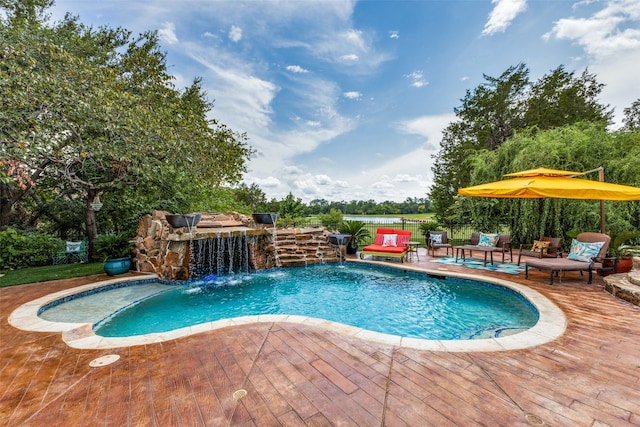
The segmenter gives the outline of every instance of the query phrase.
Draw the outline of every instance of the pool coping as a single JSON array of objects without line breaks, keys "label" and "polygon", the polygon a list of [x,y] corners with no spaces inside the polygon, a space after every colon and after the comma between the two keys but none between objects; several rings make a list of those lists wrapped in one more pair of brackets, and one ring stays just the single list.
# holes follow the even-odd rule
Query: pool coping
[{"label": "pool coping", "polygon": [[126,337],[100,337],[93,332],[91,323],[68,323],[47,321],[37,316],[40,308],[56,300],[82,292],[119,283],[157,278],[156,274],[148,274],[107,280],[80,286],[49,294],[21,305],[12,312],[8,320],[11,325],[19,329],[36,332],[61,332],[63,341],[70,347],[78,349],[108,349],[159,343],[228,327],[256,323],[272,323],[281,322],[302,324],[321,328],[331,332],[388,345],[422,350],[452,352],[485,352],[519,350],[548,343],[563,335],[567,325],[567,318],[560,308],[540,293],[524,285],[502,279],[457,272],[428,269],[404,264],[349,259],[344,261],[382,266],[441,277],[452,277],[489,283],[504,286],[520,294],[534,306],[539,314],[538,322],[530,329],[503,337],[468,340],[429,340],[386,334],[323,319],[297,315],[268,315],[246,316],[218,320],[177,329],[171,331]]}]

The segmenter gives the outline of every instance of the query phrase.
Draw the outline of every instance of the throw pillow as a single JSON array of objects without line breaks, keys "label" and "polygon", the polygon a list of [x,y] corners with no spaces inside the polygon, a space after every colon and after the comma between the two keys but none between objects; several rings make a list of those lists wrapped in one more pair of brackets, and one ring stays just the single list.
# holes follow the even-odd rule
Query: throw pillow
[{"label": "throw pillow", "polygon": [[566,259],[568,259],[585,262],[590,262],[592,258],[596,257],[599,253],[601,249],[605,242],[595,242],[591,243],[581,242],[573,238],[570,252]]},{"label": "throw pillow", "polygon": [[66,242],[66,252],[76,252],[80,251],[82,242]]},{"label": "throw pillow", "polygon": [[432,244],[442,244],[442,237],[444,237],[440,234],[430,234],[430,240]]},{"label": "throw pillow", "polygon": [[499,238],[499,233],[491,234],[480,233],[479,238],[478,246],[488,247],[495,246]]},{"label": "throw pillow", "polygon": [[397,246],[397,234],[384,234],[383,237],[383,241],[382,246],[385,247],[393,247]]},{"label": "throw pillow", "polygon": [[532,247],[532,251],[536,252],[540,252],[543,256],[547,254],[548,247],[550,246],[550,242],[546,241],[544,241],[534,240],[533,246]]}]

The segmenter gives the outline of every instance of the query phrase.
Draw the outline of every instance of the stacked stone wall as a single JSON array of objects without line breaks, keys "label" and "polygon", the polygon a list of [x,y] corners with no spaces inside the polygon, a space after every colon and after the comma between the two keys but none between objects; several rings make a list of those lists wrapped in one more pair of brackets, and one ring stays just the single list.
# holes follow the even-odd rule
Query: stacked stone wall
[{"label": "stacked stone wall", "polygon": [[154,273],[167,280],[186,280],[190,278],[189,262],[190,258],[190,242],[197,239],[216,238],[240,235],[248,235],[249,265],[252,270],[257,270],[278,267],[302,266],[325,262],[335,262],[345,259],[344,248],[329,243],[327,230],[319,227],[280,229],[255,224],[252,219],[237,213],[219,214],[203,214],[207,227],[186,227],[173,229],[165,219],[166,212],[156,211],[151,215],[147,215],[140,220],[135,241],[135,250],[134,267],[135,271]]}]

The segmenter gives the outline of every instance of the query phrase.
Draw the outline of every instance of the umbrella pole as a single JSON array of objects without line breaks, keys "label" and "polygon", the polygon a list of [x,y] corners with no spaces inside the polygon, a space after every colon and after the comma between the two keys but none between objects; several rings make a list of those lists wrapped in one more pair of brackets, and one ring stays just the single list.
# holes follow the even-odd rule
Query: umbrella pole
[{"label": "umbrella pole", "polygon": [[[605,235],[606,224],[605,213],[604,200],[600,200],[600,219],[601,217],[600,226],[600,232]],[[603,167],[599,167],[598,169],[597,167],[599,179],[600,182],[604,182],[604,171]]]},{"label": "umbrella pole", "polygon": [[[604,200],[600,200],[600,233],[606,234],[605,229],[606,231],[606,220],[605,215]],[[600,182],[604,182],[604,169],[601,165],[600,167],[581,173],[586,174],[598,171],[598,177]]]}]

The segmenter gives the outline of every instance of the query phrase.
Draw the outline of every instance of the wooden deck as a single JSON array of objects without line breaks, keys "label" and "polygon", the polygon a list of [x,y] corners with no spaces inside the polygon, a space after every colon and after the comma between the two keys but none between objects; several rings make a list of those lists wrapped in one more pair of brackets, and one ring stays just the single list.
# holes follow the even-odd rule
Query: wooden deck
[{"label": "wooden deck", "polygon": [[[549,287],[547,272],[531,272],[529,277],[473,270],[474,274],[491,275],[531,286],[549,298],[565,312],[569,323],[565,334],[553,342],[524,350],[497,352],[453,353],[421,351],[368,342],[302,324],[280,323],[249,324],[203,333],[163,343],[106,350],[76,350],[65,345],[59,333],[24,332],[7,324],[8,315],[18,306],[43,295],[96,280],[104,276],[0,288],[0,425],[7,426],[341,426],[433,426],[454,425],[526,426],[537,425],[574,426],[617,426],[640,425],[640,308],[617,300],[604,291],[600,277],[591,286],[577,273],[567,273],[560,283]],[[117,353],[121,358],[113,364],[95,368],[88,366],[93,359]],[[443,269],[422,252],[416,265]],[[246,389],[246,396],[236,400],[233,393]],[[450,270],[464,271],[463,267],[445,266]]]}]

